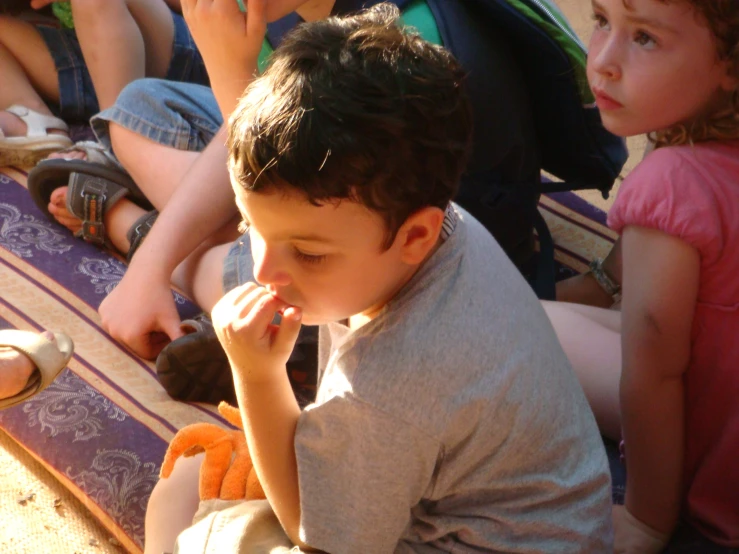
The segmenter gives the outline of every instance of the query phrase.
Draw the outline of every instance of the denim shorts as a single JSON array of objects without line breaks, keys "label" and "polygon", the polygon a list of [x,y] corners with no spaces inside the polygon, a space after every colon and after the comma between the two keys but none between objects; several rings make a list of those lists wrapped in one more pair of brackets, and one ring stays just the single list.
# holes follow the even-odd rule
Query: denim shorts
[{"label": "denim shorts", "polygon": [[212,139],[222,125],[223,119],[212,91],[209,87],[196,84],[146,78],[131,82],[123,89],[114,105],[93,117],[90,122],[93,130],[99,142],[111,150],[108,124],[112,122],[150,140],[159,144],[180,150],[195,151],[202,151]]},{"label": "denim shorts", "polygon": [[247,233],[232,243],[231,247],[224,261],[222,278],[222,282],[224,294],[245,283],[255,281],[253,273],[253,267],[254,267],[250,244],[250,239]]},{"label": "denim shorts", "polygon": [[[85,121],[98,112],[99,107],[90,75],[88,71],[75,33],[73,29],[59,28],[40,24],[36,27],[52,56],[58,75],[60,100],[57,115],[66,120],[73,121]],[[172,55],[166,78],[171,80],[198,83],[206,86],[209,82],[204,64],[182,16],[173,12],[174,34]]]}]

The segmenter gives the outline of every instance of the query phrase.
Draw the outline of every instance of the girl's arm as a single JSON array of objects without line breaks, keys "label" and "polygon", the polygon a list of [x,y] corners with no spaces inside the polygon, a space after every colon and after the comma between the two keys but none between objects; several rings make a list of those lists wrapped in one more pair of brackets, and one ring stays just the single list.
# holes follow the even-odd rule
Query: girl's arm
[{"label": "girl's arm", "polygon": [[622,339],[623,369],[620,388],[623,433],[625,442],[627,470],[626,508],[634,517],[655,530],[668,535],[672,532],[678,519],[681,503],[684,448],[684,393],[683,376],[688,367],[691,350],[691,330],[699,286],[700,258],[698,251],[678,238],[653,229],[631,226],[623,232],[624,292],[622,314]]},{"label": "girl's arm", "polygon": [[[558,282],[556,286],[556,300],[560,302],[576,303],[605,308],[611,308],[614,303],[613,298],[600,286],[591,272],[587,272]],[[622,239],[618,238],[610,251],[603,261],[603,269],[618,283],[622,283]]]}]

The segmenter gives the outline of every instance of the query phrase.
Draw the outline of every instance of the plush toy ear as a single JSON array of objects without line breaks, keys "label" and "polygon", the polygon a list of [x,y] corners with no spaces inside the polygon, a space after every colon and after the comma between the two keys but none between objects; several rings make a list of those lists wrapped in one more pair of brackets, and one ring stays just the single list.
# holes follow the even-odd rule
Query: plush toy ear
[{"label": "plush toy ear", "polygon": [[240,411],[237,407],[234,407],[223,401],[218,405],[218,410],[221,415],[230,423],[238,428],[243,430],[243,424]]},{"label": "plush toy ear", "polygon": [[221,436],[226,431],[214,425],[205,423],[196,423],[185,427],[179,430],[172,439],[168,447],[163,460],[160,472],[160,478],[168,478],[171,474],[175,463],[178,458],[194,448],[203,448]]}]

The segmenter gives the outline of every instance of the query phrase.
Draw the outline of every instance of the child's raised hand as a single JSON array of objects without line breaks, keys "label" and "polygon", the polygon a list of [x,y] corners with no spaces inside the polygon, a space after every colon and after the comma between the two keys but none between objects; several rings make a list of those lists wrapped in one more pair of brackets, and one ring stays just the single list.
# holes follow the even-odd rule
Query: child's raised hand
[{"label": "child's raised hand", "polygon": [[258,57],[266,34],[266,0],[250,0],[244,2],[247,7],[247,14],[240,11],[237,0],[181,0],[182,12],[195,42],[202,56],[211,79],[231,75],[234,79],[249,78],[256,74]]},{"label": "child's raised hand", "polygon": [[613,505],[614,543],[614,554],[656,554],[662,551],[668,542],[669,537],[653,529],[637,519],[622,505]]},{"label": "child's raised hand", "polygon": [[[295,344],[301,325],[301,309],[289,305],[273,295],[265,288],[252,283],[248,283],[229,292],[217,303],[212,312],[212,319],[216,333],[230,360],[235,380],[250,382],[262,382],[286,375],[285,366]],[[280,325],[272,323],[278,312],[281,316]]]}]

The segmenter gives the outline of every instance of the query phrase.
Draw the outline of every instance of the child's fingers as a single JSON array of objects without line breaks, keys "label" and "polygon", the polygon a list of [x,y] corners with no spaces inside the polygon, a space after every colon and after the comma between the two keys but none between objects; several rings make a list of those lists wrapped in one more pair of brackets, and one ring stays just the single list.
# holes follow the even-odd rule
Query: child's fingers
[{"label": "child's fingers", "polygon": [[259,299],[265,296],[271,296],[263,287],[255,287],[238,299],[237,308],[237,318],[244,320],[248,320],[250,314],[253,310],[255,305]]},{"label": "child's fingers", "polygon": [[276,352],[282,352],[288,354],[293,350],[301,327],[302,317],[302,311],[299,307],[290,306],[282,312],[282,318],[281,323],[274,337],[273,348]]},{"label": "child's fingers", "polygon": [[266,7],[266,0],[248,0],[247,7],[247,34],[255,47],[261,47],[265,35],[267,30]]},{"label": "child's fingers", "polygon": [[282,301],[274,297],[267,291],[262,288],[263,294],[254,299],[251,309],[245,319],[246,326],[253,331],[255,338],[260,339],[264,338],[269,333],[271,324],[275,316],[285,305]]}]

